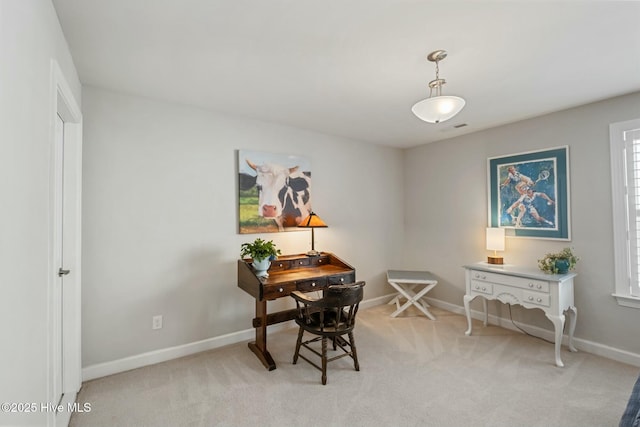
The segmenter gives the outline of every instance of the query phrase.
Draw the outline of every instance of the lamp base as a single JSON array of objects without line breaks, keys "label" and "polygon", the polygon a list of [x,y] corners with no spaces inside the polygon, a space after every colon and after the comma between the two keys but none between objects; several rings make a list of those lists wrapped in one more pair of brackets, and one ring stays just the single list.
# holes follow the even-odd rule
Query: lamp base
[{"label": "lamp base", "polygon": [[503,264],[503,257],[492,256],[488,256],[487,262],[490,264]]},{"label": "lamp base", "polygon": [[320,256],[321,254],[321,252],[315,250],[311,250],[307,252],[306,255],[310,257]]}]

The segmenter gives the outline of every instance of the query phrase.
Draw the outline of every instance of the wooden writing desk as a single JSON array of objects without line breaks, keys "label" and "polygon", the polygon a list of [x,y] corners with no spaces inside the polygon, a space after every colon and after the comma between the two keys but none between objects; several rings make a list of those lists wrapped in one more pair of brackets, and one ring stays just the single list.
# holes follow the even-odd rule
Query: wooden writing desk
[{"label": "wooden writing desk", "polygon": [[257,277],[251,266],[251,260],[238,260],[238,286],[256,299],[256,315],[252,322],[256,332],[256,340],[248,344],[249,348],[255,353],[267,369],[274,370],[276,366],[274,361],[267,349],[267,339],[266,330],[267,326],[294,319],[298,311],[293,309],[267,314],[267,301],[289,296],[291,292],[298,290],[305,292],[320,290],[330,285],[355,282],[355,269],[331,253],[323,253],[319,256],[310,257],[304,254],[280,256],[277,260],[273,261],[269,270],[269,277]]}]

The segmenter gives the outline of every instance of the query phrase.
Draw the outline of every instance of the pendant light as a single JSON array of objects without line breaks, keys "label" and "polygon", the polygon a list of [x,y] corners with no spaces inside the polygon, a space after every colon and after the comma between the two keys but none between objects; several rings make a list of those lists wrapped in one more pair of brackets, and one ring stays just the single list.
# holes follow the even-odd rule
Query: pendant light
[{"label": "pendant light", "polygon": [[438,50],[429,54],[427,59],[436,64],[436,79],[429,82],[430,93],[428,98],[418,102],[412,108],[412,112],[419,118],[424,121],[431,123],[439,123],[450,119],[460,112],[466,103],[463,98],[455,96],[445,96],[441,94],[442,86],[447,82],[439,77],[439,62],[447,57],[447,52],[443,50]]}]

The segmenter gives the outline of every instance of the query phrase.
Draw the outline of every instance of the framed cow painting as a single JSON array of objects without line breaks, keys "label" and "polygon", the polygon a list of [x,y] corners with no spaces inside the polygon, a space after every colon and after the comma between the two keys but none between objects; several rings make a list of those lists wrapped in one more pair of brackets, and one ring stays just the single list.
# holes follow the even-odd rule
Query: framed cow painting
[{"label": "framed cow painting", "polygon": [[293,230],[298,230],[297,224],[311,212],[311,168],[309,160],[301,156],[244,150],[238,150],[239,195],[238,202],[239,234],[274,232]]},{"label": "framed cow painting", "polygon": [[561,240],[570,240],[569,161],[568,147],[565,146],[492,158],[488,158],[489,212],[489,226],[505,228],[513,230],[511,235],[517,237],[539,238]]}]

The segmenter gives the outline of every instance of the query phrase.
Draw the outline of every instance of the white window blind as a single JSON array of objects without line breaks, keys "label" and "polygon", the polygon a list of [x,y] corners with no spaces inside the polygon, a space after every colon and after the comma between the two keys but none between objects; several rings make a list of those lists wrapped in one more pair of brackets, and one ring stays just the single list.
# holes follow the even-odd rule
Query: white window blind
[{"label": "white window blind", "polygon": [[614,294],[620,305],[640,308],[640,119],[612,124],[610,128],[610,138],[612,177],[615,276],[615,289]]},{"label": "white window blind", "polygon": [[640,129],[635,129],[624,132],[623,137],[625,144],[625,152],[633,155],[627,155],[627,168],[628,216],[631,220],[629,226],[629,252],[631,261],[630,288],[630,293],[634,296],[640,297],[640,288],[639,286],[640,280],[639,272],[640,258],[640,156]]}]

